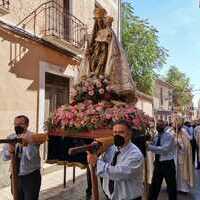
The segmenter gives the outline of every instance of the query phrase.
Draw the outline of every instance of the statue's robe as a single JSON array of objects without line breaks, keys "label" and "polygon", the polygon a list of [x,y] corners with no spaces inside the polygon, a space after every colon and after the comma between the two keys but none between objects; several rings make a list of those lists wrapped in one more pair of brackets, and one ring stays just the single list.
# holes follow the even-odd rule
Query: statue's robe
[{"label": "statue's robe", "polygon": [[[99,30],[95,39],[94,46],[95,46],[94,51],[90,56],[84,56],[80,65],[80,72],[77,81],[81,80],[88,77],[92,73],[99,75],[103,75],[109,78],[111,82],[111,86],[113,90],[117,93],[121,95],[125,95],[131,99],[135,99],[135,84],[132,77],[131,70],[124,52],[114,32],[111,28],[107,27],[107,28]],[[106,57],[106,62],[104,61]]]}]

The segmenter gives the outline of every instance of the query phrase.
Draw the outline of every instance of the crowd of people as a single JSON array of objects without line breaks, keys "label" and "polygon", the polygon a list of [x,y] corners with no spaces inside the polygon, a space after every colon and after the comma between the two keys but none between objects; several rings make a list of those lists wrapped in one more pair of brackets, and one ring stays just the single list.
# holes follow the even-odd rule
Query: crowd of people
[{"label": "crowd of people", "polygon": [[[88,162],[97,168],[97,175],[103,178],[103,188],[108,200],[135,200],[142,199],[144,195],[143,192],[143,188],[145,180],[144,175],[144,158],[148,160],[147,164],[148,172],[150,172],[145,174],[149,176],[152,174],[149,184],[149,187],[147,197],[148,200],[157,200],[160,192],[163,181],[164,178],[167,186],[168,200],[176,200],[179,192],[180,193],[188,194],[194,186],[194,178],[195,168],[200,169],[199,157],[200,135],[200,123],[194,123],[188,122],[175,124],[162,121],[157,121],[156,126],[149,136],[143,139],[143,144],[146,144],[146,154],[143,148],[145,146],[141,144],[141,140],[132,140],[135,134],[138,137],[136,129],[131,129],[127,123],[122,120],[115,123],[113,127],[114,144],[102,155],[98,157],[96,155],[88,153]],[[110,189],[110,184],[113,186]]]},{"label": "crowd of people", "polygon": [[[148,200],[157,200],[164,178],[166,183],[169,200],[176,200],[178,192],[185,193],[189,193],[194,186],[194,180],[195,166],[198,171],[200,168],[200,122],[193,123],[189,122],[182,124],[165,123],[164,121],[157,121],[156,125],[148,135],[144,135],[144,137],[125,120],[118,120],[113,125],[113,132],[114,144],[107,149],[103,154],[99,155],[93,154],[89,152],[87,158],[89,164],[96,167],[96,174],[101,178],[102,188],[108,200],[139,200],[143,199],[144,193],[145,174],[151,178],[149,178]],[[2,153],[4,160],[10,160],[13,154],[15,154],[19,162],[17,162],[18,184],[18,188],[20,200],[38,200],[41,184],[39,144],[30,144],[27,146],[9,144],[5,144]],[[8,136],[8,138],[12,138],[19,137],[26,138],[32,133],[28,131],[29,119],[25,116],[21,115],[16,117],[14,121],[14,125],[15,133]],[[144,173],[147,168],[148,173]],[[149,162],[144,163],[145,159]]]}]

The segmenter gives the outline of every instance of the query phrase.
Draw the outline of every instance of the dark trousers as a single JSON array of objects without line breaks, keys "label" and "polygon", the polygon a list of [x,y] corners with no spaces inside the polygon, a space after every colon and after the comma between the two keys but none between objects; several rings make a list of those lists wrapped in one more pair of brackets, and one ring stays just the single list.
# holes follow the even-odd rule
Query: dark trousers
[{"label": "dark trousers", "polygon": [[87,184],[86,195],[87,197],[91,197],[92,193],[92,183],[90,170],[88,165],[87,169],[87,173],[86,171],[87,177]]},{"label": "dark trousers", "polygon": [[200,169],[200,164],[199,155],[200,157],[199,152],[199,148],[198,144],[196,150],[197,164],[197,169]]},{"label": "dark trousers", "polygon": [[154,171],[153,173],[152,182],[150,186],[148,200],[157,200],[161,187],[163,179],[164,178],[166,182],[167,186],[167,189],[169,200],[175,200],[177,199],[176,182],[176,172],[175,167],[174,160],[168,160],[170,161],[166,161],[156,162],[154,165]]},{"label": "dark trousers", "polygon": [[194,137],[191,141],[192,153],[192,160],[193,166],[195,163],[195,156],[197,148],[197,146],[195,138]]},{"label": "dark trousers", "polygon": [[41,184],[41,177],[40,170],[37,170],[32,173],[24,176],[19,176],[19,200],[37,200],[39,199],[39,195]]}]

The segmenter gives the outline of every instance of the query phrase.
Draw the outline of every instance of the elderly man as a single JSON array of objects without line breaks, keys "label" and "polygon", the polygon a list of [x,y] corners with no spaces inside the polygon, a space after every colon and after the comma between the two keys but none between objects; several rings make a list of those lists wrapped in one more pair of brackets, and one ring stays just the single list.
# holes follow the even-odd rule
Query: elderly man
[{"label": "elderly man", "polygon": [[[19,182],[18,188],[19,200],[38,200],[41,183],[40,164],[39,145],[37,144],[30,144],[27,146],[22,146],[21,144],[17,144],[16,147],[11,144],[5,144],[3,148],[3,153],[2,151],[3,159],[4,161],[10,160],[13,153],[15,153],[17,158],[16,162],[17,166],[18,178],[18,184]],[[8,136],[9,140],[14,138],[19,137],[23,138],[27,140],[32,133],[28,130],[29,123],[29,119],[25,116],[24,115],[20,115],[15,118],[14,123],[15,129],[15,133]]]},{"label": "elderly man", "polygon": [[105,193],[110,200],[142,200],[143,190],[143,156],[141,152],[131,141],[131,130],[129,125],[127,121],[122,120],[116,122],[113,126],[114,145],[113,145],[102,155],[98,159],[96,155],[88,153],[88,162],[94,166],[97,165],[97,175],[103,178],[103,189]]}]

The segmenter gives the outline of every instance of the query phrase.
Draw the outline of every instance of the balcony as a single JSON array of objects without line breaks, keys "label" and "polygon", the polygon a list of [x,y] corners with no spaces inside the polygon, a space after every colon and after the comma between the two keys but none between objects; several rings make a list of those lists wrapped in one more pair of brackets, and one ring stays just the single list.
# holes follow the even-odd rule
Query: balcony
[{"label": "balcony", "polygon": [[0,0],[0,16],[2,16],[9,13],[9,7],[10,3],[9,0]]},{"label": "balcony", "polygon": [[65,13],[63,7],[55,1],[50,1],[40,5],[40,6],[31,13],[17,25],[17,26],[22,28],[27,31],[50,42],[59,47],[64,48],[71,48],[71,50],[75,51],[79,50],[84,44],[85,39],[86,27],[78,18],[69,13]]}]

